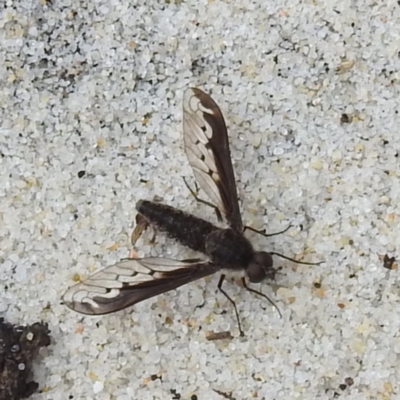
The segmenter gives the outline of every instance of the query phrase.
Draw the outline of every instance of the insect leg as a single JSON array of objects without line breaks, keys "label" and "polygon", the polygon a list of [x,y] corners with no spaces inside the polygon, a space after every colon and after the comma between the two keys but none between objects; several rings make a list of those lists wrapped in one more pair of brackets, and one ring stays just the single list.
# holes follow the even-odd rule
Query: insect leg
[{"label": "insect leg", "polygon": [[148,228],[149,224],[149,223],[145,218],[144,216],[138,213],[136,216],[136,226],[133,231],[131,235],[131,243],[134,247],[137,241],[140,237],[143,232]]},{"label": "insect leg", "polygon": [[222,216],[220,211],[216,206],[209,202],[202,199],[197,196],[197,193],[199,189],[196,182],[195,183],[195,191],[190,187],[185,178],[184,176],[183,178],[184,182],[191,194],[195,199],[195,200],[212,208],[213,208],[217,216],[218,221],[221,222],[222,222]]},{"label": "insect leg", "polygon": [[157,234],[157,230],[156,227],[153,227],[153,235],[151,239],[150,240],[150,244],[154,245],[153,244],[155,243]]},{"label": "insect leg", "polygon": [[267,299],[270,304],[278,311],[280,318],[282,318],[282,315],[279,309],[275,303],[266,295],[261,292],[251,288],[247,286],[247,284],[245,278],[242,278],[242,283],[245,289],[252,293],[256,294]]},{"label": "insect leg", "polygon": [[[156,240],[157,234],[158,233],[157,229],[153,224],[153,235],[151,239],[150,240],[150,244],[154,244]],[[157,195],[155,195],[152,201],[155,203],[161,203],[163,200],[163,198]],[[147,223],[146,227],[140,232],[143,232],[149,225],[149,223]]]},{"label": "insect leg", "polygon": [[218,288],[226,298],[230,301],[233,306],[235,311],[236,317],[238,323],[239,331],[241,336],[244,336],[244,332],[242,331],[241,326],[239,315],[236,304],[222,288],[222,285],[225,279],[225,275],[223,274],[222,274],[219,281],[218,286]]},{"label": "insect leg", "polygon": [[269,237],[279,235],[284,233],[292,227],[292,225],[290,225],[281,231],[269,234],[266,233],[265,229],[259,230],[257,230],[249,226],[245,226],[243,230],[244,233],[247,230],[257,233],[265,237]]}]

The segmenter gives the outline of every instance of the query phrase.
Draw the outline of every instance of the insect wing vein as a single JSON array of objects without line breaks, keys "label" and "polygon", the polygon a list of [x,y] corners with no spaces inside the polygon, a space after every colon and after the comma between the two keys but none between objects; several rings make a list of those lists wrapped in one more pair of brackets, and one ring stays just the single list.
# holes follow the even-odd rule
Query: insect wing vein
[{"label": "insect wing vein", "polygon": [[199,89],[191,88],[185,92],[183,102],[183,127],[185,148],[189,162],[193,169],[195,177],[198,183],[213,203],[222,211],[231,227],[239,231],[243,229],[239,206],[233,169],[231,161],[226,125],[222,114],[216,103],[206,94]]},{"label": "insect wing vein", "polygon": [[221,268],[211,263],[197,260],[189,261],[181,261],[162,258],[145,258],[125,260],[96,273],[84,281],[73,286],[64,293],[63,300],[67,306],[77,312],[90,315],[101,315],[117,311],[159,294],[176,288],[190,282],[212,274]]}]

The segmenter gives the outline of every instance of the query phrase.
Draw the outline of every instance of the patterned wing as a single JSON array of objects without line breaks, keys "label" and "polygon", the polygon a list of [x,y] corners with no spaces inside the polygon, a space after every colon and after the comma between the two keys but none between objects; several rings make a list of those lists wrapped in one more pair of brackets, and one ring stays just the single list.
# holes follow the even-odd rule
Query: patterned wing
[{"label": "patterned wing", "polygon": [[143,258],[141,259],[129,259],[123,260],[94,274],[84,281],[77,284],[68,289],[63,297],[64,304],[76,312],[91,315],[101,315],[118,311],[133,305],[141,301],[176,288],[190,282],[212,274],[221,268],[211,263],[198,260],[189,260],[181,261],[164,258]]},{"label": "patterned wing", "polygon": [[185,148],[189,162],[192,167],[196,180],[215,206],[224,214],[230,226],[234,229],[241,232],[243,228],[240,212],[234,174],[231,159],[226,125],[222,114],[216,103],[204,92],[195,88],[190,88],[185,92],[183,102],[183,129]]}]

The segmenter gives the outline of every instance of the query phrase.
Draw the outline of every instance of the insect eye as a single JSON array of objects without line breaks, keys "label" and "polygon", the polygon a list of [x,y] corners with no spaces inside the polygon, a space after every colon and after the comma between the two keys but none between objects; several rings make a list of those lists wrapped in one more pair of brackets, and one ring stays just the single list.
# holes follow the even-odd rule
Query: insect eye
[{"label": "insect eye", "polygon": [[256,262],[251,262],[253,263],[250,263],[246,271],[249,279],[252,283],[258,283],[265,279],[266,274],[264,269],[262,265]]},{"label": "insect eye", "polygon": [[256,252],[254,258],[254,262],[260,265],[264,270],[268,270],[272,268],[273,266],[273,261],[272,257],[269,253],[265,252]]},{"label": "insect eye", "polygon": [[250,281],[254,283],[259,283],[268,276],[268,278],[273,278],[275,272],[272,267],[273,267],[273,261],[272,257],[269,253],[265,252],[255,252],[254,259],[252,263],[250,263],[246,271]]}]

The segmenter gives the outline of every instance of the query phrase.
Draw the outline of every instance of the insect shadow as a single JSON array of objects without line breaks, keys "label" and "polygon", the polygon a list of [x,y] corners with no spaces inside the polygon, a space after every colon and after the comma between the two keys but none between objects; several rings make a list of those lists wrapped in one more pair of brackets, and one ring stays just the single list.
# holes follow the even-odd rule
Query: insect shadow
[{"label": "insect shadow", "polygon": [[299,264],[316,265],[321,263],[300,262],[275,252],[256,251],[244,234],[247,229],[267,237],[283,233],[288,229],[272,234],[243,225],[239,207],[236,185],[231,159],[226,125],[220,109],[210,96],[196,88],[190,88],[185,92],[183,102],[183,133],[185,150],[196,180],[200,187],[206,194],[210,201],[200,199],[195,191],[186,184],[196,200],[214,208],[219,220],[224,216],[228,224],[228,228],[220,228],[209,222],[172,207],[156,201],[141,200],[137,202],[137,225],[131,237],[133,245],[144,230],[150,225],[158,230],[163,231],[182,244],[207,256],[207,259],[177,260],[158,257],[151,257],[123,260],[98,272],[67,290],[63,297],[65,305],[81,314],[98,315],[115,312],[157,295],[177,288],[189,282],[208,276],[217,272],[222,272],[218,284],[218,288],[233,306],[241,336],[243,332],[236,304],[222,287],[226,276],[224,271],[236,271],[246,275],[242,279],[243,285],[248,291],[264,297],[277,308],[273,302],[264,294],[248,286],[245,277],[252,283],[258,283],[266,279],[274,279],[276,272],[272,261],[274,255]]}]

